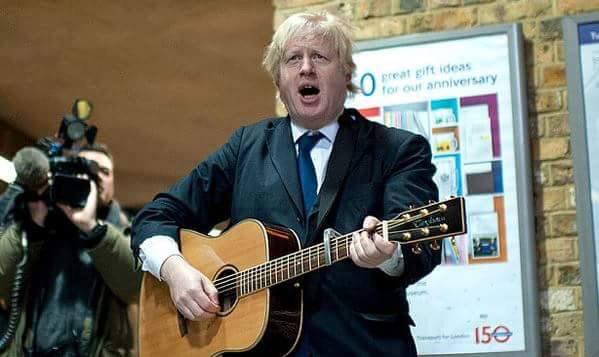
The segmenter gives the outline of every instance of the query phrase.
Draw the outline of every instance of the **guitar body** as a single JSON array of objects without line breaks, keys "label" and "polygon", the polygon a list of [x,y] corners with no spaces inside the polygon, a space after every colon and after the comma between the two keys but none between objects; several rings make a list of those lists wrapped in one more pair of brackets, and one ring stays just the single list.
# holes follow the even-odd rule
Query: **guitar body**
[{"label": "guitar body", "polygon": [[[212,356],[231,353],[238,355],[259,356],[269,355],[284,356],[292,351],[299,338],[301,331],[303,306],[302,289],[294,286],[294,281],[285,282],[240,298],[233,298],[220,302],[223,310],[216,318],[204,321],[191,321],[183,319],[172,302],[167,284],[159,281],[150,274],[145,272],[140,295],[140,356]],[[213,281],[228,274],[238,272],[299,250],[299,240],[294,232],[284,228],[267,226],[255,220],[244,220],[218,237],[210,237],[188,230],[180,230],[182,254],[189,263]]]}]

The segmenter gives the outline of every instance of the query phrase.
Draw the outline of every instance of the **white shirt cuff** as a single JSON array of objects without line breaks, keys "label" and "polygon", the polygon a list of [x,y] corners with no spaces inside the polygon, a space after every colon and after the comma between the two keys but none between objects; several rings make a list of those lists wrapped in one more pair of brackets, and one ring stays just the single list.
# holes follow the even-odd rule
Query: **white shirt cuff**
[{"label": "white shirt cuff", "polygon": [[391,276],[399,276],[403,274],[405,267],[405,263],[402,252],[400,244],[397,244],[397,250],[393,253],[392,257],[377,266],[377,267],[387,274]]},{"label": "white shirt cuff", "polygon": [[175,240],[169,236],[159,235],[146,239],[140,246],[139,256],[142,262],[142,270],[150,272],[154,276],[161,281],[160,270],[166,259],[174,255],[182,256],[182,255]]}]

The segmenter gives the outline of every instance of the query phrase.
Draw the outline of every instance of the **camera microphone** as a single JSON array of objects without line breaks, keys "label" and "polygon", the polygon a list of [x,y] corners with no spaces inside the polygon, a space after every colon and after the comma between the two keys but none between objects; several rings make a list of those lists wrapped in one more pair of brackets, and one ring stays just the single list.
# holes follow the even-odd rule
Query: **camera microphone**
[{"label": "camera microphone", "polygon": [[35,191],[44,186],[48,180],[48,174],[50,170],[49,160],[42,150],[32,147],[25,147],[18,151],[13,158],[13,162],[17,175],[16,182],[20,184],[31,191]]}]

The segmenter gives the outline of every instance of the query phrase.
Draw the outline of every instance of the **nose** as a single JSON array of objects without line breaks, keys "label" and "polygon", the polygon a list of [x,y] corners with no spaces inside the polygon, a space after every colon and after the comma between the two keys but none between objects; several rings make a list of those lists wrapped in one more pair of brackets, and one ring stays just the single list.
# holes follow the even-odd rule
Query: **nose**
[{"label": "nose", "polygon": [[309,56],[305,56],[301,64],[300,73],[300,74],[304,75],[313,73],[314,69],[314,67],[311,59]]}]

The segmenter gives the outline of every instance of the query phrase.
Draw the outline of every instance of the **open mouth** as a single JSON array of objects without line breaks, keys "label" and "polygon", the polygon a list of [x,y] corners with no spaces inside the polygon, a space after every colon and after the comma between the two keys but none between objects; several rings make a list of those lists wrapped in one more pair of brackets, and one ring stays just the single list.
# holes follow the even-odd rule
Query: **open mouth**
[{"label": "open mouth", "polygon": [[319,88],[311,85],[303,85],[299,90],[300,95],[304,96],[303,97],[316,95],[320,92]]}]

